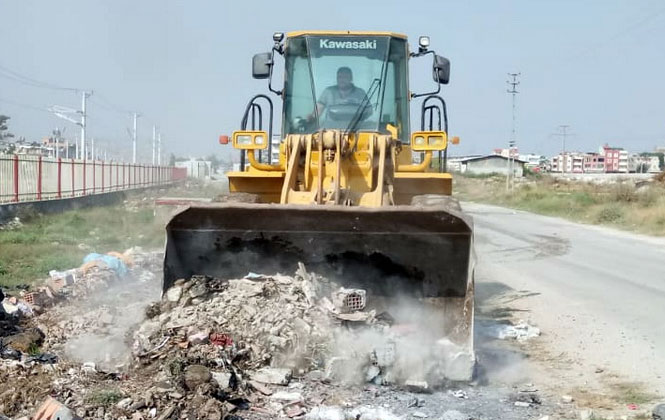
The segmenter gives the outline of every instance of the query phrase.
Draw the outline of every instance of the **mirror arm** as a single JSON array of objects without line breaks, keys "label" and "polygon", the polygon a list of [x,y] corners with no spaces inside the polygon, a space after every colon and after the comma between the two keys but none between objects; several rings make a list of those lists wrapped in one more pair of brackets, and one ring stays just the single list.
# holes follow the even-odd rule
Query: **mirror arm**
[{"label": "mirror arm", "polygon": [[283,53],[283,49],[281,44],[276,43],[273,47],[271,53],[271,57],[269,77],[269,90],[279,96],[283,95],[282,94],[282,90],[277,90],[272,87],[272,80],[273,70],[275,62],[274,58],[275,56],[275,51],[277,51],[281,56]]},{"label": "mirror arm", "polygon": [[[441,87],[440,83],[437,83],[437,90],[435,91],[424,93],[411,93],[411,99],[426,96],[434,95],[438,95],[441,91]],[[433,50],[427,50],[427,51],[415,53],[414,52],[410,53],[410,56],[414,58],[416,57],[420,57],[424,56],[428,54],[433,54],[435,58],[436,56],[435,51]]]}]

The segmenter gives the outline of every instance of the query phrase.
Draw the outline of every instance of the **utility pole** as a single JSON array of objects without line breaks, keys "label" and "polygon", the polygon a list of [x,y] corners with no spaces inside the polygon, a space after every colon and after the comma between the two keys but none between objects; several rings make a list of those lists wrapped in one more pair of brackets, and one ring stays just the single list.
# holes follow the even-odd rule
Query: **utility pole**
[{"label": "utility pole", "polygon": [[153,128],[152,145],[152,164],[154,167],[155,163],[156,143],[156,125],[153,124]]},{"label": "utility pole", "polygon": [[83,91],[82,94],[81,120],[81,156],[84,160],[86,157],[86,101],[89,96],[91,96],[92,92]]},{"label": "utility pole", "polygon": [[91,160],[95,161],[95,147],[94,136],[91,140]]},{"label": "utility pole", "polygon": [[566,139],[568,135],[569,135],[568,130],[570,126],[568,125],[559,125],[558,129],[559,127],[560,132],[555,134],[556,135],[561,137],[562,139],[562,160],[561,158],[562,164],[561,162],[562,168],[562,173],[566,172],[567,157],[566,156]]},{"label": "utility pole", "polygon": [[508,73],[508,76],[513,79],[505,82],[510,86],[506,93],[512,94],[512,122],[511,137],[509,141],[509,151],[508,172],[506,180],[506,190],[512,190],[513,185],[512,185],[514,162],[513,149],[516,144],[516,95],[519,93],[516,88],[520,83],[517,79],[522,73]]},{"label": "utility pole", "polygon": [[158,166],[161,166],[161,158],[162,154],[161,149],[161,133],[158,133],[157,140],[157,145],[158,149],[157,156],[157,162]]},{"label": "utility pole", "polygon": [[132,135],[133,142],[133,146],[132,163],[134,164],[136,163],[137,153],[137,120],[139,116],[139,114],[135,112],[133,114],[133,137]]}]

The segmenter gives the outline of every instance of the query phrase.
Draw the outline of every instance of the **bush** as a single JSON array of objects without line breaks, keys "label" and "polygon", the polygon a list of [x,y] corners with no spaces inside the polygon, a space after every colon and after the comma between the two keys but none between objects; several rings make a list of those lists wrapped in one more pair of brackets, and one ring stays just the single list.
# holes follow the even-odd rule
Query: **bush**
[{"label": "bush", "polygon": [[596,216],[596,221],[599,223],[613,223],[617,222],[622,219],[624,215],[623,208],[616,204],[610,204],[601,208],[601,209]]},{"label": "bush", "polygon": [[611,189],[611,197],[614,202],[633,202],[637,201],[637,194],[634,186],[626,183],[620,183],[615,185]]}]

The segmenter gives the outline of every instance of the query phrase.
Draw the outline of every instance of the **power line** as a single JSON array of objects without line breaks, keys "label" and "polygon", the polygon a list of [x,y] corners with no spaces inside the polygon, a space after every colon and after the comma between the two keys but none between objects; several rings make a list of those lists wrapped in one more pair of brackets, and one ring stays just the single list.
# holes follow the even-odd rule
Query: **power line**
[{"label": "power line", "polygon": [[25,85],[35,87],[55,90],[75,92],[79,92],[81,89],[66,87],[59,86],[49,83],[37,80],[19,73],[1,65],[0,66],[0,76],[4,77],[8,79],[16,81]]},{"label": "power line", "polygon": [[627,27],[623,27],[618,31],[599,42],[583,50],[569,59],[571,61],[585,56],[599,49],[604,47],[614,41],[629,34],[635,30],[643,28],[646,23],[655,19],[665,13],[665,8],[664,8],[652,13]]},{"label": "power line", "polygon": [[24,108],[43,112],[50,113],[46,107],[42,108],[32,105],[13,101],[0,98],[0,102]]},{"label": "power line", "polygon": [[96,91],[96,96],[94,100],[90,100],[108,110],[124,115],[131,115],[132,111],[123,108],[115,104],[103,95]]}]

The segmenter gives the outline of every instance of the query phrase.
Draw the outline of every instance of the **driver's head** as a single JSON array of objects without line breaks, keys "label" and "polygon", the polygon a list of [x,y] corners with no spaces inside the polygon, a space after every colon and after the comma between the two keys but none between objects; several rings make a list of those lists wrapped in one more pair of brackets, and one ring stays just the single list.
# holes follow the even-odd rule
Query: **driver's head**
[{"label": "driver's head", "polygon": [[344,90],[349,90],[352,86],[353,77],[351,69],[348,67],[340,67],[337,72],[337,84],[339,89]]}]

